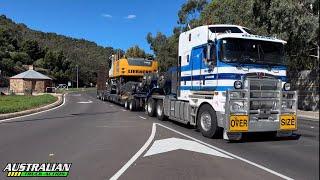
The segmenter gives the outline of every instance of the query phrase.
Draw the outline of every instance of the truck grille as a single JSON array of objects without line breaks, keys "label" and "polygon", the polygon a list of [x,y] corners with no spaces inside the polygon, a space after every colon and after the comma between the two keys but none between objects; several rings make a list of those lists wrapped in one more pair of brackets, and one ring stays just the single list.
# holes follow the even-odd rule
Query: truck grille
[{"label": "truck grille", "polygon": [[264,78],[260,79],[256,78],[249,78],[245,80],[245,88],[247,88],[249,93],[249,113],[252,114],[253,119],[276,119],[276,115],[279,114],[280,105],[281,87],[282,84],[280,80],[273,78]]}]

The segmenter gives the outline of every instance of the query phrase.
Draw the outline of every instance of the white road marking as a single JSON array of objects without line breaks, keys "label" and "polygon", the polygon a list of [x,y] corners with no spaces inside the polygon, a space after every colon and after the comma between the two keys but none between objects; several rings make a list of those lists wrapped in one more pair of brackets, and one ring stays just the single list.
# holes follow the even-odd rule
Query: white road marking
[{"label": "white road marking", "polygon": [[89,104],[93,102],[94,101],[88,100],[90,101],[82,101],[76,103],[83,104]]},{"label": "white road marking", "polygon": [[108,105],[112,107],[115,105]]},{"label": "white road marking", "polygon": [[190,140],[183,139],[177,138],[168,138],[166,139],[156,140],[146,153],[144,157],[153,155],[163,153],[180,149],[197,152],[210,155],[217,156],[230,159],[234,159],[233,158],[209,147],[194,141]]},{"label": "white road marking", "polygon": [[151,143],[155,136],[156,128],[156,124],[154,123],[153,122],[152,129],[150,136],[146,142],[141,148],[127,163],[115,174],[109,179],[112,180],[117,180],[130,166],[132,164],[136,161],[139,157],[148,147]]},{"label": "white road marking", "polygon": [[139,115],[140,118],[145,120],[147,118],[140,116]]},{"label": "white road marking", "polygon": [[50,157],[55,155],[52,153],[49,154]]},{"label": "white road marking", "polygon": [[124,110],[124,112],[128,110],[122,109],[123,112]]},{"label": "white road marking", "polygon": [[82,95],[80,94],[73,94],[70,96],[73,96],[78,97]]},{"label": "white road marking", "polygon": [[310,128],[313,129],[315,127],[311,126]]},{"label": "white road marking", "polygon": [[204,142],[190,136],[180,132],[176,130],[166,126],[159,123],[156,123],[156,124],[168,129],[179,134],[191,139],[197,142],[201,143],[214,149],[230,156],[254,166],[258,168],[266,171],[270,173],[280,177],[284,179],[291,180],[293,180],[293,178],[291,178],[282,174],[272,170],[268,168],[258,164],[246,159],[231,153],[219,148]]},{"label": "white road marking", "polygon": [[247,163],[258,168],[263,170],[280,177],[287,180],[293,180],[293,178],[291,178],[282,174],[272,170],[264,166],[258,164],[246,159],[231,153],[219,148],[199,140],[183,133],[171,128],[159,123],[153,123],[152,127],[152,131],[150,136],[147,141],[135,155],[118,171],[109,179],[111,180],[115,180],[119,178],[130,166],[132,164],[140,157],[142,153],[146,150],[153,140],[155,136],[156,130],[156,125],[158,125],[163,127],[176,133],[193,140],[199,143],[207,146],[213,149],[230,156],[234,158]]},{"label": "white road marking", "polygon": [[10,118],[8,119],[0,120],[0,124],[4,122],[6,122],[12,120],[26,117],[39,114],[50,111],[54,110],[61,107],[65,104],[66,100],[65,95],[67,94],[64,94],[63,99],[63,103],[60,105],[51,109],[46,110],[30,114],[17,117]]}]

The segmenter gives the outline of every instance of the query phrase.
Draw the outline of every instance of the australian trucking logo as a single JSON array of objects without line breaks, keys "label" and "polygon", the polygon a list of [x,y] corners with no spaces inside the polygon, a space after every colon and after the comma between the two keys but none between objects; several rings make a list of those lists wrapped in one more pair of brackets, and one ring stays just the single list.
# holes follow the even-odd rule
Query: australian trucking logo
[{"label": "australian trucking logo", "polygon": [[4,169],[3,168],[3,172],[7,173],[7,177],[66,177],[70,174],[69,173],[72,163],[8,163]]}]

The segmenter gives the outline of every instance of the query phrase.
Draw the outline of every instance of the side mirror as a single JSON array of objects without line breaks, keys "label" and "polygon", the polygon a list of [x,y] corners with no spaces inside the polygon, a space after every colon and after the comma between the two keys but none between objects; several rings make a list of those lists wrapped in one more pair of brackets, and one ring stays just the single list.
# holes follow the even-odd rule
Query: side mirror
[{"label": "side mirror", "polygon": [[209,69],[213,69],[214,68],[216,59],[215,46],[213,43],[208,43],[206,49],[206,55],[205,53],[206,59],[206,63],[209,67]]}]

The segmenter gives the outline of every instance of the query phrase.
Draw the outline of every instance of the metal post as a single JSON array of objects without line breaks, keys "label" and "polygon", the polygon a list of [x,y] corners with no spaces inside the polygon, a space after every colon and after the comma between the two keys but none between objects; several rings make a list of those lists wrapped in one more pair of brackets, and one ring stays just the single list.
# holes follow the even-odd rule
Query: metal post
[{"label": "metal post", "polygon": [[76,65],[77,68],[77,90],[79,86],[78,85],[79,85],[78,81],[79,81],[78,73],[79,73],[78,69],[78,65]]}]

